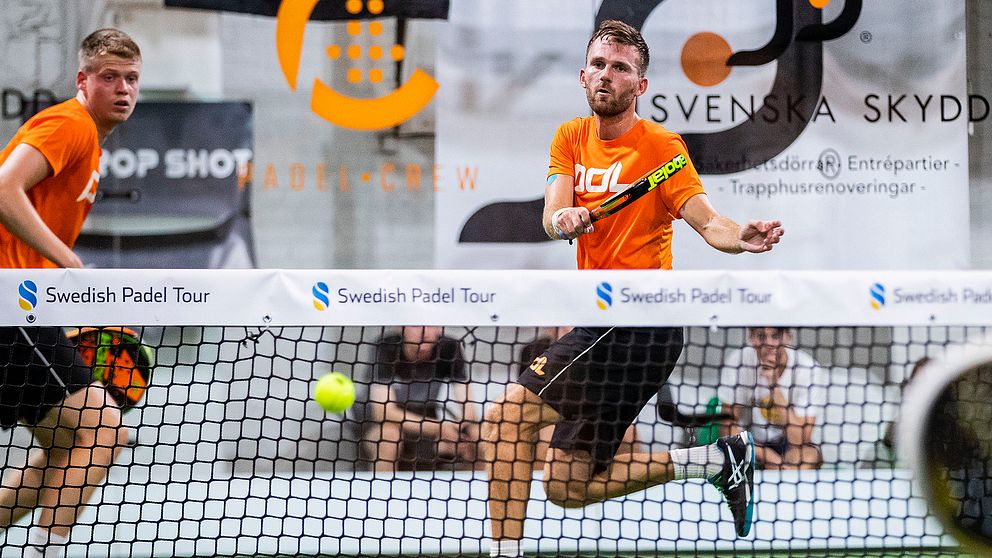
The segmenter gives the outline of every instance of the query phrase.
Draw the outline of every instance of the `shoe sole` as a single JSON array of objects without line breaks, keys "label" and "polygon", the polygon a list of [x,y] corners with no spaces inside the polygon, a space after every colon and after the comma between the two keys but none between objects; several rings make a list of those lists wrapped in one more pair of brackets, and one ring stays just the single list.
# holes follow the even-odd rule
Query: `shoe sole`
[{"label": "shoe sole", "polygon": [[748,488],[750,493],[748,503],[745,509],[745,517],[743,533],[739,533],[739,536],[747,536],[750,532],[753,521],[753,516],[755,497],[753,480],[754,464],[754,443],[752,433],[746,432],[748,445],[747,452],[750,456],[751,468],[751,472],[752,476],[749,480]]}]

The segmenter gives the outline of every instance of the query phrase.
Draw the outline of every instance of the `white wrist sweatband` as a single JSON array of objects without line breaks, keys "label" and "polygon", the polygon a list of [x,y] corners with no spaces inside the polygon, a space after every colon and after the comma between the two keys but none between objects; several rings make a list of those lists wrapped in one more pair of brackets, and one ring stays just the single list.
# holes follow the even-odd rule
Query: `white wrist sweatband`
[{"label": "white wrist sweatband", "polygon": [[554,212],[551,218],[551,222],[553,230],[562,240],[568,240],[567,236],[563,233],[559,227],[558,222],[558,217],[567,210],[572,208],[564,207],[560,208]]}]

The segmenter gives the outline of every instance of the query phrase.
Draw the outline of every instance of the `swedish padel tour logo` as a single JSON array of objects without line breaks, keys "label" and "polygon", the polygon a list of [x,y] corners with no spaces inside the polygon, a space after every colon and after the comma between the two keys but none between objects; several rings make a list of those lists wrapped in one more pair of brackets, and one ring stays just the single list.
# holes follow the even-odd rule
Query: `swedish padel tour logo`
[{"label": "swedish padel tour logo", "polygon": [[36,283],[30,280],[24,280],[18,287],[18,294],[19,296],[18,303],[21,309],[25,311],[31,311],[37,306],[38,300],[37,294],[38,290]]},{"label": "swedish padel tour logo", "polygon": [[602,310],[606,310],[612,306],[613,302],[612,293],[613,295],[613,290],[612,285],[608,282],[603,282],[596,286],[596,293],[597,297],[596,304]]},{"label": "swedish padel tour logo", "polygon": [[874,283],[870,288],[870,304],[873,309],[879,310],[886,305],[886,290],[884,285],[880,283]]},{"label": "swedish padel tour logo", "polygon": [[330,303],[329,294],[329,288],[327,284],[323,282],[316,282],[312,287],[312,292],[313,298],[312,302],[314,307],[319,311],[326,311],[329,307]]}]

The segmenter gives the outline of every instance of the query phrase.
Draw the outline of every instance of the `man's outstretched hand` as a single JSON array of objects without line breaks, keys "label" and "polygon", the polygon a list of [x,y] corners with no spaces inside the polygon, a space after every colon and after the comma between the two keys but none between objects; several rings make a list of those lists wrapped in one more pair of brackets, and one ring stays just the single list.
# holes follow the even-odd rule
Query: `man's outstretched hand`
[{"label": "man's outstretched hand", "polygon": [[754,253],[760,253],[770,251],[774,245],[778,243],[784,234],[784,231],[779,220],[769,221],[764,221],[752,220],[742,227],[740,233],[740,248],[744,251]]}]

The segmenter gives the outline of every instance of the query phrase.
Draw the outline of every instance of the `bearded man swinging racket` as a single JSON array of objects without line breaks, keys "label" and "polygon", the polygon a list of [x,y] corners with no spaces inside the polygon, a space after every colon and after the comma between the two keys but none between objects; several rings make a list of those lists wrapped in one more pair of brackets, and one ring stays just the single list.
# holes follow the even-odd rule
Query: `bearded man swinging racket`
[{"label": "bearded man swinging racket", "polygon": [[[556,425],[543,473],[547,499],[563,507],[579,507],[675,480],[704,477],[726,496],[739,537],[748,535],[753,517],[753,440],[748,432],[724,438],[709,446],[649,454],[616,454],[626,429],[671,373],[683,349],[682,328],[577,327],[552,345],[487,411],[483,430],[483,448],[489,480],[489,510],[493,541],[492,556],[521,556],[525,517],[530,494],[535,447],[541,427]],[[637,115],[635,100],[647,90],[648,47],[637,29],[612,19],[602,23],[590,39],[579,80],[594,115],[569,121],[559,127],[552,142],[542,224],[551,239],[577,240],[578,269],[671,269],[672,219],[683,218],[711,246],[728,254],[768,252],[784,233],[779,221],[749,221],[744,227],[718,213],[709,202],[681,137]],[[610,184],[628,184],[659,173],[638,199],[608,203]],[[615,211],[609,217],[591,211],[602,205]]]}]

